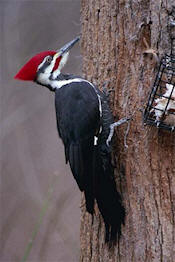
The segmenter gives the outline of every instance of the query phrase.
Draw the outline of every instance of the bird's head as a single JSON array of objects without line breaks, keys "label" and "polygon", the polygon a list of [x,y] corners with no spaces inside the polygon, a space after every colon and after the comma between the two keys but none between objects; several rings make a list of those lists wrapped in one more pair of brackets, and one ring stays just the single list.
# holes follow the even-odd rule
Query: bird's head
[{"label": "bird's head", "polygon": [[67,61],[69,53],[69,50],[73,47],[75,43],[79,41],[80,37],[77,37],[65,45],[60,49],[57,51],[45,51],[37,54],[28,61],[19,71],[15,76],[14,78],[16,79],[29,81],[33,81],[37,82],[37,83],[48,87],[49,89],[54,90],[53,83],[57,78],[60,74],[62,68],[63,68]]}]

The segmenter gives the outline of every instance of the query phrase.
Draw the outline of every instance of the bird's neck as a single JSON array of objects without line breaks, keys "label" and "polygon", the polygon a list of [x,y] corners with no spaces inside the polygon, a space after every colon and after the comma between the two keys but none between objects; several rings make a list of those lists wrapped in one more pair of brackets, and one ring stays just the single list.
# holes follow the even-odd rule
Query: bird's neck
[{"label": "bird's neck", "polygon": [[46,87],[51,91],[55,91],[55,90],[60,88],[62,85],[64,81],[69,81],[74,79],[81,78],[76,76],[75,76],[71,74],[62,74],[60,71],[60,73],[55,79],[53,75],[53,74],[48,75],[44,74],[42,74],[38,75],[37,80],[36,78],[36,83],[38,83],[38,84]]}]

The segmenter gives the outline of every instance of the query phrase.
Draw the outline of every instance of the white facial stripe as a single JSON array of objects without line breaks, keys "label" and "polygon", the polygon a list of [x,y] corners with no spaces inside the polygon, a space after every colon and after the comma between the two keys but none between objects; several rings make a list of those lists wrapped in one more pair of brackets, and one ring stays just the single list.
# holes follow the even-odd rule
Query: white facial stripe
[{"label": "white facial stripe", "polygon": [[50,65],[46,68],[45,72],[46,74],[51,73],[55,65],[56,59],[58,59],[54,56],[52,60]]},{"label": "white facial stripe", "polygon": [[[62,67],[63,68],[67,61],[68,60],[69,52],[68,52],[64,54],[63,55],[59,64],[58,68],[53,72],[52,77],[54,79],[56,79],[59,75],[61,71]],[[53,70],[54,66],[56,62],[56,60],[59,56],[59,53],[56,53],[53,57],[53,58],[50,65],[45,69],[44,73],[46,74],[50,74]],[[43,66],[49,56],[48,56],[44,58],[42,62],[38,67],[37,71]],[[44,76],[41,78],[45,78]]]},{"label": "white facial stripe", "polygon": [[62,55],[62,58],[59,65],[58,69],[61,71],[62,67],[63,68],[67,61],[69,56],[69,52],[65,53]]},{"label": "white facial stripe", "polygon": [[40,65],[38,66],[37,71],[43,66],[46,61],[46,60],[48,56],[46,57],[45,57]]},{"label": "white facial stripe", "polygon": [[[48,65],[44,72],[46,74],[50,74],[52,71],[54,67],[57,57],[55,56],[54,56],[50,64],[51,65]],[[43,66],[49,56],[46,56],[43,60],[41,64],[38,66],[37,71]]]},{"label": "white facial stripe", "polygon": [[37,81],[42,84],[45,85],[50,85],[50,81],[49,76],[50,78],[50,73],[46,74],[47,73],[40,73],[37,78]]},{"label": "white facial stripe", "polygon": [[53,80],[57,79],[57,78],[60,74],[61,73],[59,69],[59,66],[57,70],[56,68],[55,72],[54,70],[52,74],[52,78]]},{"label": "white facial stripe", "polygon": [[64,54],[63,55],[59,64],[58,68],[53,72],[52,77],[54,79],[56,79],[59,75],[61,73],[61,69],[63,68],[67,61],[68,60],[69,52],[68,52]]}]

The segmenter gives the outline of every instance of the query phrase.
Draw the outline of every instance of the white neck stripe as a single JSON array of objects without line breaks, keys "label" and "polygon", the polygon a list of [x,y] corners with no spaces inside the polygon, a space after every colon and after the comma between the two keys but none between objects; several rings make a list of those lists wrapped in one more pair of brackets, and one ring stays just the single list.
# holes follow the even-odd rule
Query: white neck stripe
[{"label": "white neck stripe", "polygon": [[63,80],[58,80],[60,81],[56,80],[55,80],[53,84],[55,89],[58,89],[64,86],[65,85],[75,82],[85,82],[89,83],[94,89],[94,87],[89,81],[79,78],[73,78],[75,79]]},{"label": "white neck stripe", "polygon": [[55,80],[54,83],[54,87],[55,89],[59,89],[65,85],[75,82],[82,82],[83,80],[84,79],[76,78],[75,79],[63,80]]}]

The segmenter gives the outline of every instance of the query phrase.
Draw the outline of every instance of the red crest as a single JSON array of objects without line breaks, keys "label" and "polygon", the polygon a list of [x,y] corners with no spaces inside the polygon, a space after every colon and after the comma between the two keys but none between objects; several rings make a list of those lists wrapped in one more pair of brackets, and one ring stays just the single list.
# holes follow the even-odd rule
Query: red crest
[{"label": "red crest", "polygon": [[[19,71],[15,76],[14,78],[16,79],[23,80],[29,80],[34,81],[36,77],[37,69],[39,65],[43,60],[46,56],[50,55],[51,56],[55,55],[57,53],[54,51],[45,51],[37,54],[28,61]],[[58,57],[57,59],[53,70],[57,69],[58,66],[61,59],[61,57]]]}]

